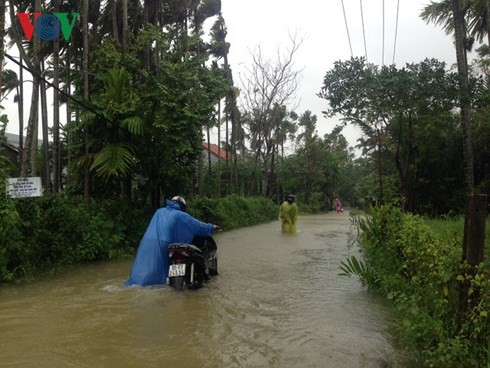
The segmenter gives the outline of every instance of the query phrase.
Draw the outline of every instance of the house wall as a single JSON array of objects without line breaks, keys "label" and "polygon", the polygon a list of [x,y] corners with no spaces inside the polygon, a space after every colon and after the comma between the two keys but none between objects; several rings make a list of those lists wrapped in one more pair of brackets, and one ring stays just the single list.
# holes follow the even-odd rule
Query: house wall
[{"label": "house wall", "polygon": [[[202,155],[204,163],[208,164],[208,150],[204,149],[203,148]],[[219,161],[218,156],[211,152],[210,154],[211,156],[211,164],[213,164]]]},{"label": "house wall", "polygon": [[18,151],[10,146],[4,143],[0,143],[0,156],[6,157],[17,169],[18,170],[20,170],[20,168],[18,160]]}]

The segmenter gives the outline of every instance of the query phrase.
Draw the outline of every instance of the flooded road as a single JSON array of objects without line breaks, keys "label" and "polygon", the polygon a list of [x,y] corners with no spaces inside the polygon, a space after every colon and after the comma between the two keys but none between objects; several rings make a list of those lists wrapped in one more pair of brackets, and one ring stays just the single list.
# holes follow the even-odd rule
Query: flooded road
[{"label": "flooded road", "polygon": [[349,218],[346,212],[311,216],[300,216],[297,235],[281,234],[279,221],[266,224],[217,234],[220,275],[200,290],[179,292],[166,287],[148,288],[135,287],[127,288],[122,285],[129,275],[132,261],[83,265],[48,280],[27,285],[0,287],[0,361],[2,367],[184,367],[228,368],[233,367],[301,367],[344,368],[399,367],[397,355],[390,342],[387,330],[390,322],[389,310],[384,302],[361,287],[357,278],[338,277],[340,261],[356,250],[348,249]]}]

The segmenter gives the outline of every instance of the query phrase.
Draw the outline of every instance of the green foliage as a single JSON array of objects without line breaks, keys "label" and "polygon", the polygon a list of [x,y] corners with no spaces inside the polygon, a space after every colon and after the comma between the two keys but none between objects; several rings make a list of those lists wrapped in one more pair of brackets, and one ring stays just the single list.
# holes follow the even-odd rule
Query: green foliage
[{"label": "green foliage", "polygon": [[347,257],[345,261],[341,261],[341,265],[340,267],[342,271],[338,276],[347,276],[349,277],[353,275],[357,275],[360,279],[363,285],[366,285],[370,272],[363,261],[359,260],[354,256],[350,256],[352,257]]},{"label": "green foliage", "polygon": [[133,156],[131,147],[125,144],[108,144],[97,154],[95,155],[93,165],[92,163],[91,169],[96,171],[98,175],[106,179],[110,179],[112,177],[123,177],[129,173],[129,170],[133,163]]},{"label": "green foliage", "polygon": [[[0,202],[0,282],[10,282],[35,277],[39,274],[67,265],[90,261],[132,257],[147,227],[152,215],[151,211],[138,204],[131,204],[123,200],[102,200],[94,201],[89,208],[85,207],[81,198],[76,197],[70,198],[58,195],[47,195],[38,198],[10,199]],[[229,196],[216,200],[203,197],[195,197],[188,205],[189,213],[202,221],[218,224],[225,230],[262,223],[276,219],[278,210],[277,206],[269,199],[261,197],[249,197]]]},{"label": "green foliage", "polygon": [[33,277],[38,274],[65,265],[96,260],[104,260],[132,256],[149,221],[149,214],[145,209],[131,206],[124,201],[98,201],[89,208],[85,207],[81,198],[67,198],[62,196],[46,195],[38,198],[8,199],[0,204],[0,245],[0,282],[6,282]]},{"label": "green foliage", "polygon": [[[455,111],[459,104],[457,74],[447,68],[446,64],[431,58],[417,64],[409,64],[399,69],[394,66],[378,66],[369,63],[363,58],[352,58],[348,61],[337,61],[333,68],[326,73],[323,86],[319,95],[329,102],[328,116],[341,115],[343,123],[358,126],[362,132],[359,146],[363,151],[363,156],[369,159],[373,174],[363,180],[355,181],[359,198],[374,195],[385,203],[391,202],[396,196],[406,209],[412,212],[436,215],[459,210],[464,199],[464,178],[462,156],[462,136],[459,116]],[[489,158],[488,141],[490,130],[488,115],[488,85],[479,77],[471,76],[469,82],[471,103],[474,108],[473,136],[475,157],[475,183],[478,190],[485,192],[490,181],[487,162]]]},{"label": "green foliage", "polygon": [[[461,263],[461,247],[460,236],[455,240],[453,229],[445,233],[451,236],[440,236],[441,232],[433,232],[422,217],[402,213],[400,209],[392,205],[373,208],[370,216],[360,222],[362,250],[365,258],[365,266],[352,260],[343,263],[345,273],[361,274],[367,270],[374,276],[366,279],[370,288],[374,288],[394,302],[400,314],[400,338],[410,347],[421,352],[427,365],[431,367],[452,367],[456,368],[477,367],[487,367],[488,361],[489,314],[490,286],[487,270],[483,265],[469,272],[467,266]],[[469,285],[470,295],[477,292],[480,297],[475,305],[469,305],[465,314],[459,311],[460,289],[463,282]]]},{"label": "green foliage", "polygon": [[309,201],[309,205],[304,202],[304,196],[302,195],[297,196],[297,201],[298,208],[300,213],[318,213],[324,211],[330,210],[329,205],[329,201],[326,197],[324,193],[320,192],[313,192]]},{"label": "green foliage", "polygon": [[[20,216],[15,207],[14,203],[11,199],[5,198],[5,200],[0,201],[0,280],[12,280],[17,272],[24,259],[22,256],[17,254],[16,250],[22,250],[22,236],[23,238],[22,230],[20,226]],[[1,179],[0,189],[3,189],[2,193],[5,193],[5,179]]]},{"label": "green foliage", "polygon": [[353,162],[353,152],[348,146],[346,139],[341,133],[343,127],[335,127],[331,133],[321,138],[315,132],[316,116],[311,116],[308,110],[300,118],[300,125],[305,132],[298,135],[297,140],[298,146],[295,153],[286,157],[281,160],[277,170],[278,174],[278,180],[284,194],[297,193],[300,211],[304,213],[314,213],[331,209],[331,204],[337,196],[350,202],[355,196],[353,183],[359,178],[356,172],[357,167]]},{"label": "green foliage", "polygon": [[[90,65],[90,73],[96,76],[91,83],[91,107],[100,114],[82,113],[82,124],[73,124],[69,130],[71,154],[74,158],[71,170],[70,193],[82,194],[84,175],[84,170],[87,166],[98,175],[91,175],[92,187],[97,189],[94,198],[113,198],[121,181],[139,177],[144,184],[138,188],[142,197],[159,190],[166,194],[191,189],[202,149],[202,127],[215,125],[215,105],[230,87],[221,68],[207,67],[209,57],[204,46],[202,52],[196,53],[181,48],[198,46],[199,35],[190,37],[178,27],[172,31],[164,32],[148,23],[129,39],[129,52],[123,54],[112,37],[103,37],[98,48],[94,48],[94,63]],[[85,152],[85,133],[89,135],[88,156]]]},{"label": "green foliage", "polygon": [[218,224],[222,229],[227,230],[245,226],[249,226],[273,220],[277,218],[278,212],[278,207],[272,200],[262,197],[243,197],[235,195],[232,195],[216,200],[203,197],[197,197],[193,199],[189,205],[188,212],[195,217],[203,221]]}]

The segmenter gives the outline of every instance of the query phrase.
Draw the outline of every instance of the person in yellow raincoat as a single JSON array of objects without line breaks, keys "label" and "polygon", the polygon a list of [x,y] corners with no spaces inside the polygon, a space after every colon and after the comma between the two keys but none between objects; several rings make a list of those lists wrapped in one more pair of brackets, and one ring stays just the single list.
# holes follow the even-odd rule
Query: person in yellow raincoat
[{"label": "person in yellow raincoat", "polygon": [[282,231],[288,233],[296,233],[296,226],[298,214],[298,210],[297,206],[295,202],[295,196],[291,194],[287,196],[285,201],[281,204],[279,212],[279,218],[282,223]]}]

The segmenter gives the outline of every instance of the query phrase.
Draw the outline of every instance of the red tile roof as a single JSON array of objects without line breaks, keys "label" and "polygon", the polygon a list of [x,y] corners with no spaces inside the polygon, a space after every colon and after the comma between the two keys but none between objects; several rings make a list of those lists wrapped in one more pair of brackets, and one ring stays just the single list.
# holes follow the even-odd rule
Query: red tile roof
[{"label": "red tile roof", "polygon": [[[222,148],[221,147],[220,151],[218,145],[214,144],[209,144],[205,142],[203,142],[203,145],[204,149],[211,151],[211,153],[220,158],[224,160],[226,160],[226,151]],[[230,160],[233,158],[232,157],[231,153],[228,153],[228,159]]]}]

